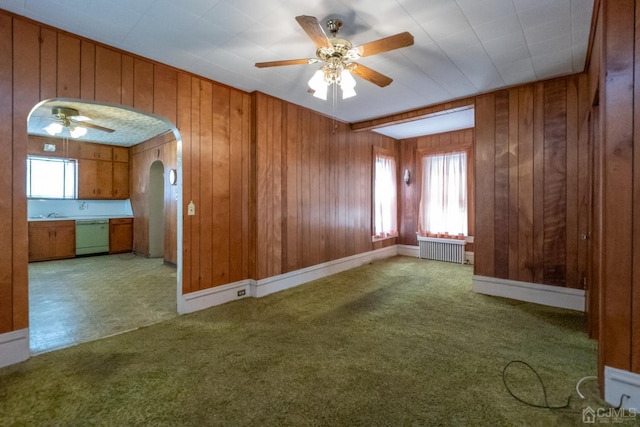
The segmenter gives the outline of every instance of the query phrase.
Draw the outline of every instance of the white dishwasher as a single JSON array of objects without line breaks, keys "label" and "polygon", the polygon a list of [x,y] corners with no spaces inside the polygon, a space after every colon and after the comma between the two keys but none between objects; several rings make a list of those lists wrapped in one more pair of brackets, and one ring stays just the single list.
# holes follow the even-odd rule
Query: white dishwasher
[{"label": "white dishwasher", "polygon": [[93,220],[76,220],[76,255],[81,255],[103,253],[109,253],[109,219],[95,219]]}]

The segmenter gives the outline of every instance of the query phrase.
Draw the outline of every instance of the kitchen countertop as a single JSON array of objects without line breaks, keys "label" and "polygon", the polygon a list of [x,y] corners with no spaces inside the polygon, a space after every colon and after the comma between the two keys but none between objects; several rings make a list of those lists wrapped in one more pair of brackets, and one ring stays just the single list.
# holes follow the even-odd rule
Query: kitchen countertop
[{"label": "kitchen countertop", "polygon": [[51,221],[62,221],[69,220],[73,221],[80,220],[103,220],[125,218],[133,218],[133,215],[79,215],[73,216],[59,215],[61,216],[50,217],[44,216],[28,217],[28,222]]}]

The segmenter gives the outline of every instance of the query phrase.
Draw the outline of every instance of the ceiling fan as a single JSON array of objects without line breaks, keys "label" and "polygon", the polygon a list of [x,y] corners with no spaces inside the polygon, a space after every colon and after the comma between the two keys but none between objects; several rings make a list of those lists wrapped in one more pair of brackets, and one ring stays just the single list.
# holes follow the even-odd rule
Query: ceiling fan
[{"label": "ceiling fan", "polygon": [[381,87],[385,87],[392,82],[391,78],[354,61],[360,58],[377,54],[412,45],[415,39],[409,32],[404,32],[354,47],[350,41],[336,37],[342,25],[342,21],[338,19],[329,19],[326,24],[332,38],[327,36],[316,17],[302,15],[295,18],[298,23],[311,39],[317,47],[315,58],[286,60],[256,63],[255,66],[259,68],[292,65],[311,64],[321,62],[325,64],[316,72],[309,82],[309,85],[314,92],[314,96],[325,99],[327,87],[334,83],[340,85],[343,91],[343,98],[355,95],[354,87],[356,81],[351,77],[351,73]]},{"label": "ceiling fan", "polygon": [[116,130],[94,124],[88,122],[91,118],[80,115],[78,110],[70,107],[58,106],[53,106],[51,117],[54,122],[43,128],[52,136],[62,132],[63,128],[69,129],[70,135],[74,138],[78,138],[85,135],[88,128],[110,133],[112,133]]}]

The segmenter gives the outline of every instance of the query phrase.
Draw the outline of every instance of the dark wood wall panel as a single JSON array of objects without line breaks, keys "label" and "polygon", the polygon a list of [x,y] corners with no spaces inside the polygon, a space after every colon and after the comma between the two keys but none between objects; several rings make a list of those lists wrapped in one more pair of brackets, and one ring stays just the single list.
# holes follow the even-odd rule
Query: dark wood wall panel
[{"label": "dark wood wall panel", "polygon": [[80,40],[66,34],[58,34],[57,41],[58,41],[57,76],[57,96],[67,98],[78,98],[80,94]]},{"label": "dark wood wall panel", "polygon": [[[567,201],[566,197],[567,175],[567,100],[566,81],[558,80],[545,85],[544,102],[545,115],[544,120],[544,229],[544,273],[543,280],[545,284],[564,285],[566,280],[566,241]],[[577,145],[577,140],[570,142]]]},{"label": "dark wood wall panel", "polygon": [[[587,146],[580,144],[580,103],[587,91],[586,74],[523,86],[478,97],[476,101],[476,241],[474,248],[476,274],[513,280],[579,288],[583,288],[586,275],[586,250],[578,251],[581,246],[580,234],[587,231],[578,227],[578,202],[588,197],[588,177],[579,171],[588,166]],[[579,255],[585,259],[580,263]]]},{"label": "dark wood wall panel", "polygon": [[13,105],[13,89],[12,85],[13,75],[13,27],[11,18],[0,14],[0,57],[4,58],[0,63],[0,114],[7,119],[0,121],[0,183],[7,191],[0,199],[0,241],[5,242],[0,247],[0,333],[14,330],[14,311],[27,308],[13,305],[13,288],[21,285],[19,281],[13,278],[16,263],[14,259],[14,232],[13,225],[16,219],[14,209],[16,198],[13,193],[13,172],[12,121]]},{"label": "dark wood wall panel", "polygon": [[397,243],[395,238],[374,245],[371,241],[371,181],[373,161],[372,146],[382,146],[398,154],[398,143],[392,139],[370,132],[352,132],[348,125],[274,98],[259,93],[255,95],[256,115],[256,209],[258,216],[256,223],[256,278],[261,279]]},{"label": "dark wood wall panel", "polygon": [[615,2],[602,2],[603,44],[600,83],[600,100],[602,127],[602,187],[602,201],[604,214],[602,220],[602,243],[604,250],[601,290],[601,312],[599,338],[600,364],[631,371],[633,359],[637,361],[640,355],[632,353],[632,311],[640,309],[633,306],[633,240],[640,237],[633,235],[633,227],[640,212],[634,212],[633,193],[634,171],[634,153],[640,143],[634,140],[634,68],[636,61],[634,49],[636,21],[635,16],[636,2],[632,0],[622,0]]}]

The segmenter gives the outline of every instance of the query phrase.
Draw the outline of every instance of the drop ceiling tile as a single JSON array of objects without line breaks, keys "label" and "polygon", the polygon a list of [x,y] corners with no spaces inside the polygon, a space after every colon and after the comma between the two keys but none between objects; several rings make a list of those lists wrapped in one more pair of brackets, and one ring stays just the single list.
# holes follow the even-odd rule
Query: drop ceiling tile
[{"label": "drop ceiling tile", "polygon": [[519,33],[522,34],[522,27],[519,22],[518,17],[515,15],[508,15],[495,20],[486,22],[479,25],[475,25],[472,27],[478,38],[482,40],[483,42]]},{"label": "drop ceiling tile", "polygon": [[475,26],[501,19],[510,15],[515,15],[516,11],[514,6],[512,0],[484,0],[480,1],[476,0],[457,0],[458,5],[471,25]]},{"label": "drop ceiling tile", "polygon": [[255,21],[251,18],[226,2],[220,2],[202,16],[202,18],[205,24],[211,24],[230,32],[241,32],[250,27]]},{"label": "drop ceiling tile", "polygon": [[147,12],[146,16],[153,18],[159,22],[163,23],[172,27],[182,29],[189,28],[199,21],[201,14],[199,9],[194,13],[187,8],[183,7],[182,3],[178,4],[168,0],[157,0]]},{"label": "drop ceiling tile", "polygon": [[535,81],[537,78],[531,59],[528,57],[523,59],[497,65],[498,70],[502,77],[506,85],[514,85],[520,82],[528,82]]},{"label": "drop ceiling tile", "polygon": [[571,10],[569,0],[558,0],[558,1],[550,3],[545,7],[538,6],[536,1],[536,7],[534,7],[518,13],[520,21],[525,31],[530,28],[539,26],[552,21],[565,20],[567,28],[570,28]]}]

